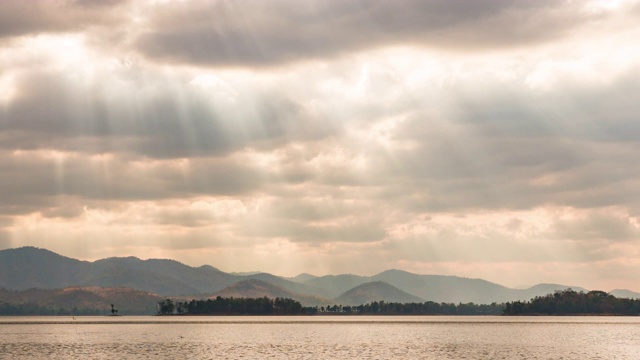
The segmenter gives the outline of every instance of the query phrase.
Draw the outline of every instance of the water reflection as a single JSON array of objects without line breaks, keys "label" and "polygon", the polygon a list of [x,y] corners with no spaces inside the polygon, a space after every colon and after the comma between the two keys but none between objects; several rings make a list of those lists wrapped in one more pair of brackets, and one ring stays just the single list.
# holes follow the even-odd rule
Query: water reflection
[{"label": "water reflection", "polygon": [[60,359],[85,358],[100,359],[113,358],[148,359],[163,358],[227,359],[252,358],[297,359],[461,359],[636,359],[640,351],[640,320],[636,318],[572,318],[438,317],[373,317],[350,319],[327,319],[323,317],[289,317],[245,318],[196,318],[172,320],[145,317],[138,323],[134,319],[111,321],[87,319],[83,322],[63,321],[59,319],[26,319],[21,323],[16,319],[0,319],[0,354],[15,359],[51,358]]}]

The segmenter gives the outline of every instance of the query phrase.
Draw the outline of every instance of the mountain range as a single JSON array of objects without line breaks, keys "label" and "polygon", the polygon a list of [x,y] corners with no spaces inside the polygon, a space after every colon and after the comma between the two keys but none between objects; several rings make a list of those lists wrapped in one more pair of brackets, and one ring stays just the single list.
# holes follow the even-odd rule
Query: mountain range
[{"label": "mountain range", "polygon": [[[314,276],[307,273],[290,278],[281,277],[266,273],[226,273],[208,265],[192,267],[173,260],[163,259],[142,260],[134,257],[108,258],[90,262],[65,257],[45,249],[30,247],[0,250],[0,288],[16,291],[24,291],[30,289],[57,289],[90,287],[113,288],[130,288],[152,296],[186,299],[198,299],[218,296],[229,297],[287,297],[299,301],[304,305],[325,305],[333,303],[351,305],[380,300],[391,302],[419,302],[424,301],[484,304],[528,299],[568,288],[580,291],[587,291],[580,287],[555,284],[541,284],[525,289],[513,289],[484,280],[440,275],[421,275],[399,270],[388,270],[373,276],[340,275]],[[640,298],[640,294],[627,290],[616,290],[612,294],[619,296]]]},{"label": "mountain range", "polygon": [[[16,291],[0,289],[0,313],[11,314],[2,311],[3,304],[17,305],[19,309],[28,305],[35,305],[52,311],[56,314],[60,314],[60,308],[75,314],[96,315],[100,314],[106,315],[111,313],[111,304],[115,304],[116,308],[121,315],[136,314],[156,314],[156,303],[163,299],[159,295],[129,288],[81,287],[68,287],[61,289],[32,289],[21,291]],[[33,310],[25,312],[33,316]],[[23,313],[13,313],[19,315]],[[38,313],[43,315],[46,313]]]}]

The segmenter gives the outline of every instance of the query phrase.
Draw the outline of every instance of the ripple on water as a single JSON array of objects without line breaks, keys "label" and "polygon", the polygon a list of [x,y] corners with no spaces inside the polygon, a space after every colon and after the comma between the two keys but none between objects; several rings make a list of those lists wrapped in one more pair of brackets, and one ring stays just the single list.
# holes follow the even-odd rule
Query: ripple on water
[{"label": "ripple on water", "polygon": [[552,317],[540,322],[526,320],[502,322],[467,319],[463,321],[444,321],[394,322],[386,318],[379,322],[292,322],[272,321],[243,322],[137,323],[117,324],[109,323],[68,325],[28,323],[0,326],[0,355],[13,359],[32,359],[36,358],[69,359],[85,358],[98,359],[171,359],[178,358],[201,359],[320,359],[518,359],[636,359],[640,351],[640,320],[630,321],[568,321],[564,319],[554,322]]}]

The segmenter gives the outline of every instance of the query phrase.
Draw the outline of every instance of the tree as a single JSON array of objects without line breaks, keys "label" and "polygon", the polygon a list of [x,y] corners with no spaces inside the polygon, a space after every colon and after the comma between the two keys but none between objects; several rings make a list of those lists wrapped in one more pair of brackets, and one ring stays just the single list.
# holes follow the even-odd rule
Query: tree
[{"label": "tree", "polygon": [[158,313],[162,315],[166,315],[173,314],[175,309],[175,305],[171,299],[166,299],[158,302]]},{"label": "tree", "polygon": [[578,292],[568,289],[544,296],[539,296],[527,302],[518,301],[507,304],[503,314],[510,315],[563,315],[586,314],[595,315],[599,314],[606,315],[640,315],[640,300],[628,299],[620,299],[602,291]]}]

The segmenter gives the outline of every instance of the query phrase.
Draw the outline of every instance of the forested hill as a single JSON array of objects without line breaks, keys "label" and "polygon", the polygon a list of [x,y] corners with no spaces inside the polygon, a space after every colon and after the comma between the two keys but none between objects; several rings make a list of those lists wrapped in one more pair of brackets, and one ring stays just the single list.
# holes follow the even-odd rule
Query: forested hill
[{"label": "forested hill", "polygon": [[162,298],[155,294],[128,288],[82,287],[72,287],[61,289],[31,289],[23,291],[11,291],[0,288],[0,315],[106,315],[111,314],[111,304],[114,304],[120,315],[148,315],[156,313],[156,304]]},{"label": "forested hill", "polygon": [[378,281],[362,284],[351,289],[334,299],[335,303],[343,305],[358,305],[381,300],[388,302],[409,303],[422,303],[424,300],[416,296],[407,293],[385,282]]},{"label": "forested hill", "polygon": [[241,281],[252,279],[262,280],[296,293],[317,295],[321,291],[306,285],[287,280],[273,275],[261,273],[243,276],[226,273],[208,265],[197,267],[191,267],[173,260],[165,259],[153,259],[143,260],[133,257],[111,258],[88,262],[62,256],[45,249],[30,247],[14,249],[0,250],[0,288],[20,291],[33,288],[48,289],[55,289],[71,287],[128,287],[165,296],[176,296],[214,293]]},{"label": "forested hill", "polygon": [[[372,301],[399,302],[431,301],[439,303],[464,303],[487,304],[530,299],[555,291],[570,288],[586,291],[586,289],[557,284],[539,284],[526,289],[514,289],[484,280],[452,276],[416,274],[400,270],[388,270],[372,276],[364,276],[348,274],[317,276],[305,274],[290,278],[286,278],[266,273],[233,274],[222,271],[208,265],[192,267],[171,259],[150,259],[144,260],[133,257],[109,258],[88,262],[62,256],[48,250],[31,247],[0,250],[0,288],[15,291],[23,291],[34,288],[43,289],[60,289],[72,287],[125,287],[156,294],[163,297],[186,297],[205,298],[213,296],[253,297],[257,296],[280,297],[290,297],[306,306],[342,302],[346,305]],[[626,290],[616,290],[615,296],[622,292],[630,297],[640,295]],[[341,296],[350,297],[336,299]]]},{"label": "forested hill", "polygon": [[505,303],[504,315],[626,315],[633,316],[640,315],[640,299],[619,298],[602,291],[576,292],[578,291],[570,290],[560,291],[544,296],[540,296],[536,297],[530,301],[518,301]]}]

